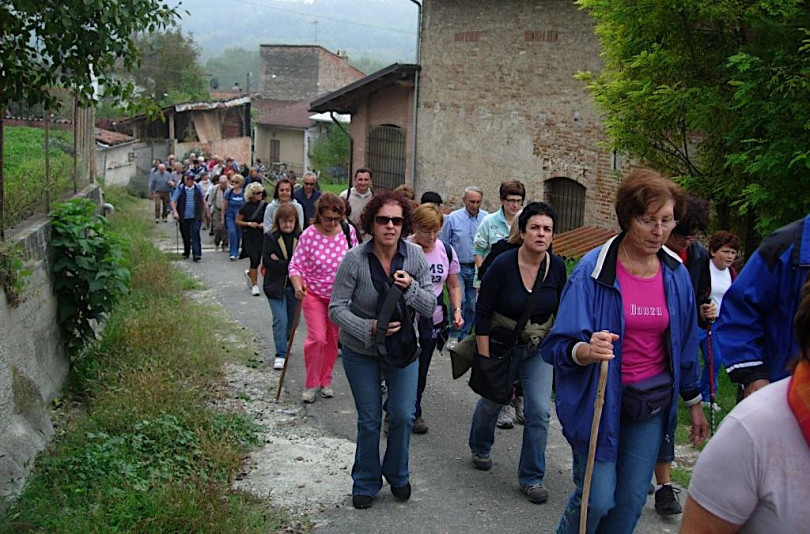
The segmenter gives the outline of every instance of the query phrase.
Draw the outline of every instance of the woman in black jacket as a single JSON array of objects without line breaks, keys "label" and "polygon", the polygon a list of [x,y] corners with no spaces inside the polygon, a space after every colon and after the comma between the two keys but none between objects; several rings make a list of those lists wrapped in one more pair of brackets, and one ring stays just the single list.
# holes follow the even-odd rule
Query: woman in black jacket
[{"label": "woman in black jacket", "polygon": [[295,207],[291,204],[284,204],[279,207],[275,214],[271,231],[264,236],[262,260],[265,271],[264,276],[263,289],[268,300],[272,315],[273,333],[276,355],[274,362],[274,369],[278,370],[283,368],[290,332],[293,322],[297,301],[288,273],[288,265],[302,232]]}]

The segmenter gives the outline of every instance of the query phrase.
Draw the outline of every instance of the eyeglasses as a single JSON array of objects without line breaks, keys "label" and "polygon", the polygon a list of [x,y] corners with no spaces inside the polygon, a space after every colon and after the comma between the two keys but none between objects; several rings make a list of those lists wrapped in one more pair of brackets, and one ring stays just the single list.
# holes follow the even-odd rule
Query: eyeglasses
[{"label": "eyeglasses", "polygon": [[341,221],[342,219],[342,217],[322,217],[323,222],[337,223]]},{"label": "eyeglasses", "polygon": [[676,226],[677,226],[678,222],[677,220],[669,218],[658,221],[652,218],[646,217],[636,217],[636,220],[642,228],[652,231],[653,230],[660,225],[663,230],[670,230]]},{"label": "eyeglasses", "polygon": [[397,216],[393,217],[378,215],[374,219],[375,223],[382,226],[386,226],[390,223],[397,227],[402,226],[404,223],[405,218]]},{"label": "eyeglasses", "polygon": [[524,201],[523,199],[511,199],[507,198],[503,200],[505,201],[504,202],[511,204],[520,205],[522,205]]}]

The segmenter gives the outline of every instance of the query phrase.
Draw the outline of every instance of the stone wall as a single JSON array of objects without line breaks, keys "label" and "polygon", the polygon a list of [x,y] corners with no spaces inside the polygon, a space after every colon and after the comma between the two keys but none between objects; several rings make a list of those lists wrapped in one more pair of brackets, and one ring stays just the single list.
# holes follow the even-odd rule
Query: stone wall
[{"label": "stone wall", "polygon": [[293,45],[260,45],[260,90],[264,98],[289,101],[312,100],[321,95],[337,90],[354,81],[363,77],[362,73],[349,65],[348,58],[344,55],[338,56],[319,46]]},{"label": "stone wall", "polygon": [[[38,453],[45,448],[53,434],[53,427],[49,415],[49,405],[58,395],[70,368],[57,321],[57,303],[53,288],[52,262],[54,258],[50,244],[50,226],[45,219],[24,228],[16,235],[7,237],[9,243],[18,243],[25,249],[26,267],[32,271],[23,297],[24,301],[16,308],[10,308],[0,287],[0,410],[0,509],[5,500],[19,493]],[[94,185],[79,194],[94,200],[99,206],[102,202],[100,189]]]},{"label": "stone wall", "polygon": [[497,188],[502,180],[516,178],[526,183],[528,199],[543,200],[546,180],[563,176],[586,186],[585,225],[615,226],[612,202],[618,182],[614,170],[623,168],[610,151],[598,144],[606,139],[602,125],[583,83],[573,78],[578,71],[600,71],[599,46],[592,19],[569,0],[425,0],[424,8],[417,144],[417,192],[433,189],[449,202],[458,202],[466,185],[479,185],[484,189],[486,206],[490,209],[498,207]]}]

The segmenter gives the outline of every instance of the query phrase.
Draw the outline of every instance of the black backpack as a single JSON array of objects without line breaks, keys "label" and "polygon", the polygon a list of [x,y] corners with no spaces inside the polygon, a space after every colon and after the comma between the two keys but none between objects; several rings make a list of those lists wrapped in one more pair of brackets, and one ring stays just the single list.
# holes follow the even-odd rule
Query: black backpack
[{"label": "black backpack", "polygon": [[[378,298],[376,307],[377,317],[377,326],[375,340],[378,355],[388,364],[398,367],[405,367],[415,361],[418,356],[418,347],[417,332],[414,326],[415,311],[406,304],[401,288],[394,283],[392,277],[385,281],[378,280],[370,263],[371,275],[378,293]],[[401,322],[401,328],[395,335],[385,336],[390,322]],[[402,269],[402,256],[396,255],[391,267],[392,272]]]}]

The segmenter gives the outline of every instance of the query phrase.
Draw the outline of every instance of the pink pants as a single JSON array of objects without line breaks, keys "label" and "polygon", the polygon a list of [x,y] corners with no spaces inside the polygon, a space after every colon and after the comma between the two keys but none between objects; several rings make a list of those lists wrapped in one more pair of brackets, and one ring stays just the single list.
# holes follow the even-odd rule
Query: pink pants
[{"label": "pink pants", "polygon": [[330,387],[332,382],[332,373],[337,357],[339,329],[328,317],[328,309],[329,301],[308,292],[303,301],[302,307],[307,325],[307,335],[304,345],[304,355],[306,371],[306,378],[305,387],[309,389]]}]

